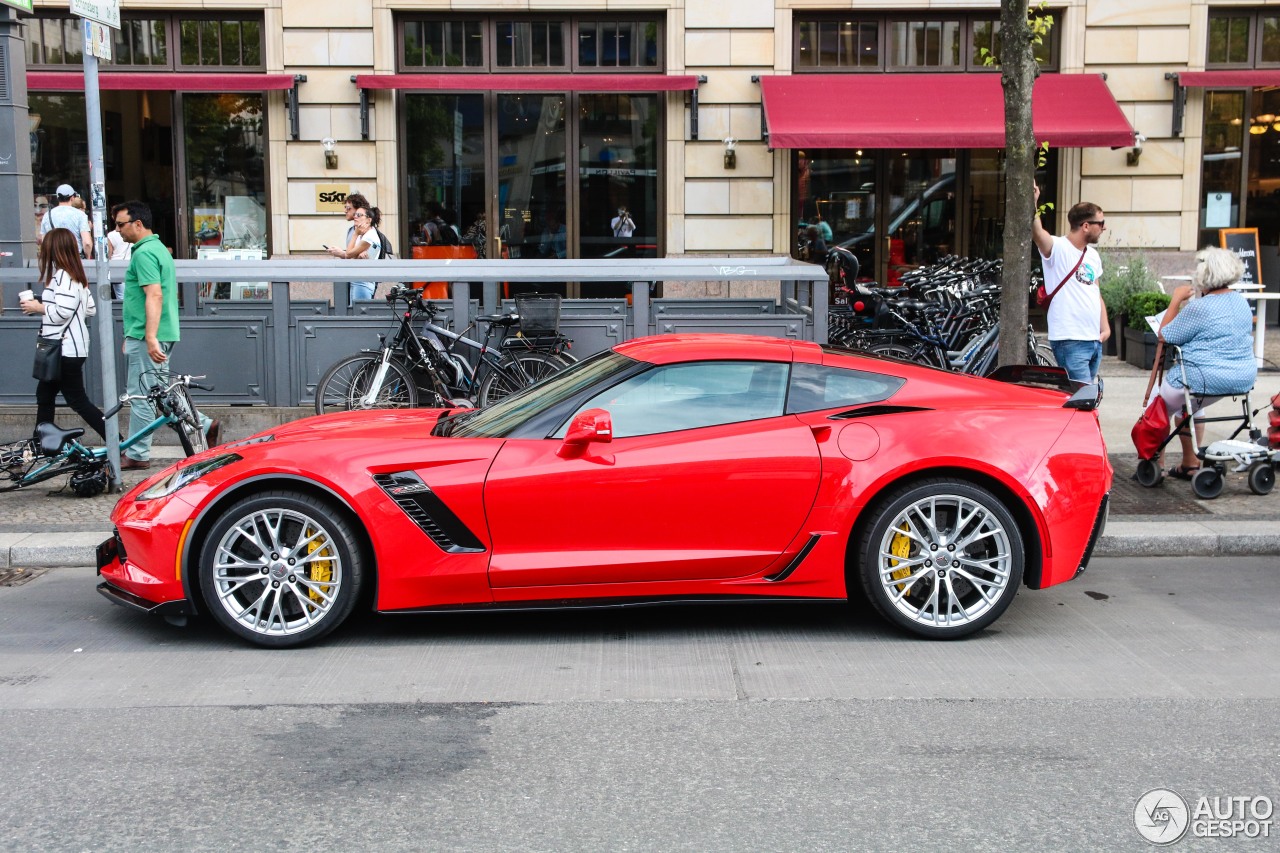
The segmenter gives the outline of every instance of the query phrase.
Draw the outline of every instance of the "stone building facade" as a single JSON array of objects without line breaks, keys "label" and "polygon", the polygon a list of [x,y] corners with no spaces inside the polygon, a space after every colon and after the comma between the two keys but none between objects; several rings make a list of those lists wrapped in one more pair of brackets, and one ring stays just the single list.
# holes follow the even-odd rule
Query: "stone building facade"
[{"label": "stone building facade", "polygon": [[[873,98],[891,101],[899,75],[939,74],[938,80],[998,76],[977,59],[1000,12],[993,0],[892,0],[878,4],[840,0],[457,0],[448,3],[417,0],[137,0],[124,4],[125,19],[142,20],[101,73],[168,74],[162,86],[104,88],[109,200],[150,194],[171,219],[169,239],[183,254],[257,248],[274,256],[317,253],[338,238],[342,193],[361,191],[382,208],[383,229],[406,256],[420,240],[429,200],[452,210],[460,232],[487,213],[486,254],[516,257],[788,254],[819,214],[836,241],[861,246],[865,268],[881,278],[947,250],[983,254],[998,248],[1003,205],[1000,151],[952,143],[947,127],[927,149],[893,138],[878,147],[858,143],[860,124],[874,106],[856,86],[833,89],[823,117],[853,133],[848,147],[804,148],[769,138],[773,115],[762,116],[763,77],[814,74],[818,90],[837,75],[875,82]],[[1044,175],[1060,221],[1070,201],[1085,198],[1105,208],[1110,245],[1184,255],[1225,227],[1259,227],[1265,278],[1276,278],[1280,187],[1280,99],[1271,103],[1280,59],[1280,0],[1240,4],[1208,0],[1066,0],[1049,5],[1056,22],[1043,52],[1048,75],[1100,76],[1128,126],[1145,137],[1140,147],[1055,145]],[[66,2],[36,0],[41,21],[29,24],[29,99],[42,124],[33,131],[37,200],[79,173],[71,38],[55,50]],[[242,97],[231,102],[207,77],[231,78]],[[936,90],[937,105],[970,91],[949,82]],[[621,207],[637,219],[630,235],[612,223]],[[1205,69],[1238,73],[1237,77],[1186,78]],[[521,74],[558,78],[529,89]],[[902,109],[902,124],[929,120]],[[1089,102],[1076,121],[1091,123]],[[184,80],[206,79],[194,93]]]}]

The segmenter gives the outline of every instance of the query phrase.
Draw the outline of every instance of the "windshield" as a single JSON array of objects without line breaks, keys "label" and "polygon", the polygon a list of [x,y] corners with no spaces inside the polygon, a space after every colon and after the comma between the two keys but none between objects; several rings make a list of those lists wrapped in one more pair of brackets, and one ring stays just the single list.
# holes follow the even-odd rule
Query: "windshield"
[{"label": "windshield", "polygon": [[551,376],[544,380],[504,399],[488,408],[460,415],[441,431],[444,435],[455,437],[504,437],[537,415],[590,387],[609,383],[609,377],[627,372],[636,365],[635,361],[609,349]]}]

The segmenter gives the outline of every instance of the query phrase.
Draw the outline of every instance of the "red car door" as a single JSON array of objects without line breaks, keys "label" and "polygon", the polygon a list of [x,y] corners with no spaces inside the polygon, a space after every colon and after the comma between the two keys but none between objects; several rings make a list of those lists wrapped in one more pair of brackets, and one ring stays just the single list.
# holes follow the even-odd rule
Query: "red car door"
[{"label": "red car door", "polygon": [[796,536],[814,503],[821,467],[812,430],[791,416],[630,438],[592,445],[580,458],[561,458],[559,439],[507,441],[495,460],[486,482],[485,503],[492,540],[489,580],[493,587],[511,587],[736,578],[762,572]]}]

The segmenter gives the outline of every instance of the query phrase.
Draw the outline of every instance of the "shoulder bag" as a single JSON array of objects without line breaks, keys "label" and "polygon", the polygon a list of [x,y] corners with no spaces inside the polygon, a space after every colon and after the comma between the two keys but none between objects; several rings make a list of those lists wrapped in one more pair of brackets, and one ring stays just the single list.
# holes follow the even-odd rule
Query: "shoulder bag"
[{"label": "shoulder bag", "polygon": [[1077,262],[1062,280],[1057,288],[1051,293],[1048,292],[1045,284],[1041,283],[1037,288],[1035,295],[1035,303],[1037,307],[1047,311],[1054,297],[1074,274],[1081,264],[1089,247],[1086,246]]},{"label": "shoulder bag", "polygon": [[56,381],[60,379],[62,344],[71,324],[79,312],[83,302],[83,292],[78,296],[77,307],[64,326],[61,334],[55,337],[46,337],[38,334],[32,375],[34,379],[47,382]]},{"label": "shoulder bag", "polygon": [[1131,431],[1131,437],[1140,459],[1150,460],[1155,458],[1170,433],[1170,422],[1164,399],[1157,393],[1152,395],[1153,388],[1158,390],[1163,372],[1163,340],[1157,343],[1155,360],[1146,393],[1151,400]]}]

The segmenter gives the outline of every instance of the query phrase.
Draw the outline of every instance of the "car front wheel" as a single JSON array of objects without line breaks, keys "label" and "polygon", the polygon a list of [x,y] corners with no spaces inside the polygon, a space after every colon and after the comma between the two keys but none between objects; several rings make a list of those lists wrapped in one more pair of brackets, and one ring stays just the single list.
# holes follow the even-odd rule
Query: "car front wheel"
[{"label": "car front wheel", "polygon": [[257,645],[274,648],[292,647],[316,640],[337,627],[349,615],[358,597],[364,574],[360,549],[349,523],[324,502],[298,492],[282,491],[260,494],[239,501],[222,514],[205,539],[200,560],[200,586],[213,618],[234,634]]},{"label": "car front wheel", "polygon": [[872,605],[888,620],[916,634],[935,639],[952,639],[978,632],[995,621],[1010,604],[1019,587],[1024,569],[1024,550],[1016,522],[999,498],[983,487],[962,481],[929,480],[898,489],[878,504],[861,540],[860,581]]}]

